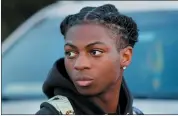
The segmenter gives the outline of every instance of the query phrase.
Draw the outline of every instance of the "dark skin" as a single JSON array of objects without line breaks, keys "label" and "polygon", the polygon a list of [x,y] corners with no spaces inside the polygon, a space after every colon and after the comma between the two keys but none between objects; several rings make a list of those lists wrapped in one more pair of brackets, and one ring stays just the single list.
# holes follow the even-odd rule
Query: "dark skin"
[{"label": "dark skin", "polygon": [[[132,54],[132,47],[127,47],[118,51],[116,45],[116,37],[115,39],[110,36],[111,30],[100,25],[94,24],[82,24],[71,27],[67,32],[65,42],[66,43],[64,48],[66,53],[65,60],[65,65],[67,72],[79,93],[83,95],[89,95],[93,101],[97,104],[107,113],[115,113],[117,108],[119,97],[120,88],[123,74],[123,67],[130,65]],[[88,85],[82,86],[77,83],[77,80],[82,77],[86,77],[91,79],[91,83]],[[87,83],[82,82],[85,84]]]}]

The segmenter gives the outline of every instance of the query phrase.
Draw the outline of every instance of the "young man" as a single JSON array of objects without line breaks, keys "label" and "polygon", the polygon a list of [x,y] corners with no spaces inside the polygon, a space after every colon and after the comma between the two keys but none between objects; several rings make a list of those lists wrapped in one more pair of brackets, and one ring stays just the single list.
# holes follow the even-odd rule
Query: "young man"
[{"label": "young man", "polygon": [[81,9],[79,13],[67,16],[63,21],[60,26],[61,32],[64,36],[65,40],[64,51],[65,49],[65,58],[62,58],[57,61],[56,62],[51,70],[49,75],[43,86],[43,90],[49,99],[48,101],[41,104],[40,109],[36,114],[47,114],[51,115],[56,114],[79,114],[77,115],[86,114],[92,115],[113,114],[133,114],[134,111],[137,114],[143,114],[137,109],[132,107],[132,97],[124,81],[123,74],[124,70],[130,64],[132,56],[132,50],[138,38],[138,32],[137,25],[131,18],[119,13],[115,6],[110,4],[107,4],[102,6],[96,7],[85,7]]}]

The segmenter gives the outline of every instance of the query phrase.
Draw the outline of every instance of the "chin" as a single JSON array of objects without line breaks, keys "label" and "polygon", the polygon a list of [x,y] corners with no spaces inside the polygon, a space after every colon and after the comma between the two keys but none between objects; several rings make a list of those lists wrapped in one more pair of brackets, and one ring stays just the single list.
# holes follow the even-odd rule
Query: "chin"
[{"label": "chin", "polygon": [[77,90],[81,95],[88,96],[94,96],[100,93],[101,92],[97,92],[96,89],[86,89],[82,88],[81,90],[81,88],[77,88]]}]

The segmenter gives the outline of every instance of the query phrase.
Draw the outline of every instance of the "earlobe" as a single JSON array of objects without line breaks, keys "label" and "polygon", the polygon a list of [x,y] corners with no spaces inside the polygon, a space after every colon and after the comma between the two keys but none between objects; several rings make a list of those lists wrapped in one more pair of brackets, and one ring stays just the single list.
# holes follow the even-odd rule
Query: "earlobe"
[{"label": "earlobe", "polygon": [[126,66],[124,66],[123,68],[125,71],[126,67]]},{"label": "earlobe", "polygon": [[121,66],[124,70],[124,67],[128,67],[131,62],[132,56],[132,50],[133,48],[129,46],[129,47],[124,48],[121,52]]}]

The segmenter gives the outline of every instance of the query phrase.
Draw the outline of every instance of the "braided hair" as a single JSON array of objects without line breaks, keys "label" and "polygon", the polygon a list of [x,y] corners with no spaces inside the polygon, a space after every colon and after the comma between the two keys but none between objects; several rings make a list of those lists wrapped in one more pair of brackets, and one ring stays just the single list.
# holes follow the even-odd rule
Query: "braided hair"
[{"label": "braided hair", "polygon": [[[114,5],[110,4],[105,4],[105,5],[97,7],[85,7],[80,10],[79,13],[68,15],[62,22],[60,26],[60,30],[62,34],[65,38],[66,33],[68,30],[70,28],[75,25],[82,24],[92,24],[90,23],[98,24],[105,27],[110,29],[112,33],[111,35],[114,37],[118,37],[118,34],[120,39],[117,38],[116,41],[117,47],[119,51],[121,47],[122,48],[129,46],[134,47],[135,44],[138,40],[138,32],[137,25],[134,20],[130,17],[124,15],[120,13]],[[121,41],[118,41],[119,40]]]}]

